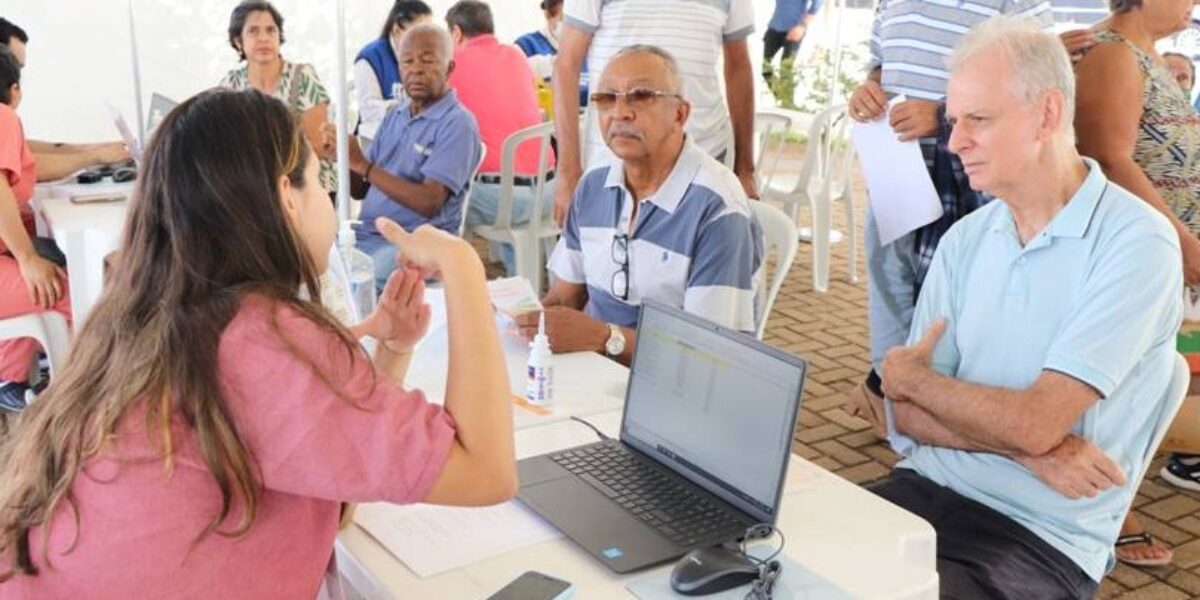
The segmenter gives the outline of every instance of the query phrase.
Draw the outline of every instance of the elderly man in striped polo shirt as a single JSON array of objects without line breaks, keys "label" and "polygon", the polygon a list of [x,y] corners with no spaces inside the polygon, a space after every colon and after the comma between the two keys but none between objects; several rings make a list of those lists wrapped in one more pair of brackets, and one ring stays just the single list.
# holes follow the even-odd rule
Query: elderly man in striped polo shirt
[{"label": "elderly man in striped polo shirt", "polygon": [[[606,143],[619,160],[586,172],[575,191],[563,235],[548,264],[556,278],[543,302],[550,345],[555,352],[599,351],[627,364],[631,355],[641,300],[647,298],[666,302],[730,328],[745,331],[755,330],[753,278],[763,258],[762,234],[752,215],[747,197],[736,176],[695,144],[683,133],[692,105],[682,97],[678,65],[668,52],[653,46],[629,46],[618,52],[604,70],[589,99],[599,112],[600,127]],[[518,321],[527,336],[537,330],[537,314],[527,315]]]}]

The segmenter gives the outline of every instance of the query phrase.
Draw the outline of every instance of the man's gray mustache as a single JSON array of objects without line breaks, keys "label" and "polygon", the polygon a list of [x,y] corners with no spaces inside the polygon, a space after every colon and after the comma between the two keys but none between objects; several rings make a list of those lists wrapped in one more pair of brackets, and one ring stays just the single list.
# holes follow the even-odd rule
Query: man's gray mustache
[{"label": "man's gray mustache", "polygon": [[612,137],[621,136],[632,137],[638,140],[643,140],[643,135],[641,131],[634,127],[626,125],[614,125],[609,127],[608,132],[609,136]]}]

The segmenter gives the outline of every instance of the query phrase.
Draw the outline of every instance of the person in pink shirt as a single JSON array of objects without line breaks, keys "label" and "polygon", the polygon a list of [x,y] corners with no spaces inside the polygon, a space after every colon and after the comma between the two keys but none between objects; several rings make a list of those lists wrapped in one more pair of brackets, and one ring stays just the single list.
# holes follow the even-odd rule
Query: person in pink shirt
[{"label": "person in pink shirt", "polygon": [[[35,232],[33,215],[30,205],[37,177],[35,159],[26,141],[23,126],[15,111],[21,103],[20,66],[8,47],[0,46],[0,175],[0,252],[0,319],[44,311],[57,311],[70,320],[69,298],[65,273],[61,267],[41,256],[35,249]],[[33,394],[28,382],[31,365],[40,345],[31,337],[0,342],[0,410],[21,411]]]},{"label": "person in pink shirt", "polygon": [[[465,241],[427,226],[408,233],[384,218],[377,225],[408,261],[390,277],[376,311],[348,331],[318,301],[318,275],[325,270],[337,222],[319,179],[319,162],[284,104],[257,91],[209,90],[179,105],[161,124],[149,146],[109,285],[80,333],[66,366],[0,445],[0,598],[314,598],[331,559],[341,503],[375,501],[481,505],[509,499],[517,489],[509,385],[479,258]],[[402,388],[412,347],[429,326],[430,310],[423,300],[424,278],[433,274],[444,282],[449,332],[448,383],[444,407],[427,403],[421,392]],[[376,353],[368,358],[357,341],[365,335],[376,339]]]},{"label": "person in pink shirt", "polygon": [[[491,225],[496,222],[500,195],[500,178],[503,142],[513,133],[544,122],[536,96],[536,78],[523,52],[514,46],[500,43],[494,35],[494,19],[488,3],[472,0],[462,0],[451,6],[446,15],[447,24],[455,44],[454,65],[448,82],[457,92],[459,100],[476,118],[487,151],[471,194],[466,222],[468,227],[480,224]],[[514,159],[515,183],[513,191],[512,226],[520,226],[529,222],[532,214],[534,177],[538,174],[539,144],[531,139],[517,147]],[[544,184],[541,211],[548,226],[554,196],[553,179]],[[511,245],[502,244],[500,254],[509,275],[515,275],[514,255]],[[553,177],[555,158],[552,150],[546,165]]]}]

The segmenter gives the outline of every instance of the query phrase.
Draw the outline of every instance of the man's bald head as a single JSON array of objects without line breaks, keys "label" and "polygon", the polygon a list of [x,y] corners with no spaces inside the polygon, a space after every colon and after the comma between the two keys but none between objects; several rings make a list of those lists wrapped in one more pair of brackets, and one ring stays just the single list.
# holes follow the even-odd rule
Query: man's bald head
[{"label": "man's bald head", "polygon": [[442,97],[446,90],[448,77],[453,68],[453,43],[447,31],[433,24],[420,24],[407,30],[400,44],[398,57],[402,84],[407,95],[412,99],[414,107],[418,110]]},{"label": "man's bald head", "polygon": [[609,64],[622,60],[626,60],[638,58],[643,59],[650,58],[649,62],[645,60],[638,61],[643,65],[654,65],[648,76],[656,78],[663,82],[663,91],[683,96],[682,82],[677,61],[669,52],[657,46],[645,44],[635,44],[623,48],[614,55]]},{"label": "man's bald head", "polygon": [[405,33],[400,44],[400,53],[404,53],[406,46],[417,44],[423,49],[431,49],[436,52],[441,59],[443,65],[447,65],[452,60],[454,52],[454,44],[448,32],[444,29],[431,23],[425,23],[409,28]]}]

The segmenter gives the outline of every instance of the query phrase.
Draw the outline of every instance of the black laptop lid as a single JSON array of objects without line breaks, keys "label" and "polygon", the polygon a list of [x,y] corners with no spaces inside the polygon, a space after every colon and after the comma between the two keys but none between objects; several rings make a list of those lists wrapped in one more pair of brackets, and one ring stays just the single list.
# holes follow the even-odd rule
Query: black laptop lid
[{"label": "black laptop lid", "polygon": [[749,336],[722,327],[659,302],[643,302],[634,357],[632,361],[620,439],[764,523],[774,523],[776,519],[807,365],[802,359],[770,347]]}]

